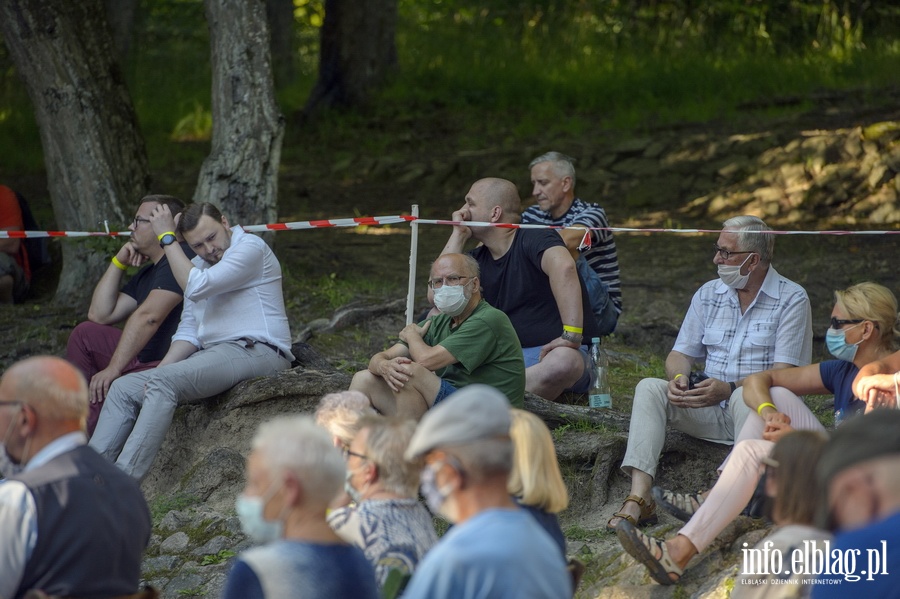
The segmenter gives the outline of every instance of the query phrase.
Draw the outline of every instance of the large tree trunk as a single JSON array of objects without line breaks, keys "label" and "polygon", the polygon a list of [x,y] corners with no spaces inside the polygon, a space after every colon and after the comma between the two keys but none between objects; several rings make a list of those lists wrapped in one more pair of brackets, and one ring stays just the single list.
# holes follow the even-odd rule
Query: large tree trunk
[{"label": "large tree trunk", "polygon": [[105,5],[107,20],[109,24],[115,48],[115,54],[120,64],[125,65],[129,53],[133,35],[134,23],[138,0],[105,0]]},{"label": "large tree trunk", "polygon": [[294,40],[295,21],[294,16],[294,0],[266,0],[267,21],[270,33],[270,45],[273,68],[275,76],[276,87],[282,88],[292,81],[295,75],[294,60],[295,45]]},{"label": "large tree trunk", "polygon": [[311,113],[321,106],[352,106],[364,103],[373,87],[380,84],[397,63],[395,36],[397,17],[397,0],[325,0],[325,20],[321,32],[319,79],[307,102],[305,112]]},{"label": "large tree trunk", "polygon": [[284,120],[275,101],[264,0],[204,0],[211,39],[213,132],[211,152],[203,164],[194,197],[195,202],[209,201],[219,206],[233,224],[255,224],[273,222],[277,215],[277,178],[284,127]]},{"label": "large tree trunk", "polygon": [[[99,230],[107,219],[111,229],[122,230],[131,219],[132,207],[149,187],[149,173],[144,144],[133,107],[118,65],[112,56],[112,43],[101,0],[58,1],[54,0],[3,0],[0,4],[0,31],[31,98],[40,132],[51,197],[58,228],[66,230]],[[109,249],[100,249],[82,240],[66,240],[62,245],[64,262],[55,301],[72,305],[84,305],[109,258]]]}]

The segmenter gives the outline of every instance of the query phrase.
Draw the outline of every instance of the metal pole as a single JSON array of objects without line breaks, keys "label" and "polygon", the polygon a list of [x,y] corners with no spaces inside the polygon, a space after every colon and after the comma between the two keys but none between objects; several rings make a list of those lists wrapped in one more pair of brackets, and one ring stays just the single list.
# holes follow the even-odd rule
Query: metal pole
[{"label": "metal pole", "polygon": [[[409,277],[406,312],[406,324],[412,323],[414,315],[415,284],[417,260],[418,224],[415,219],[410,223],[411,227],[411,244],[409,264]],[[411,211],[412,216],[417,218],[419,214],[419,206],[413,203]]]}]

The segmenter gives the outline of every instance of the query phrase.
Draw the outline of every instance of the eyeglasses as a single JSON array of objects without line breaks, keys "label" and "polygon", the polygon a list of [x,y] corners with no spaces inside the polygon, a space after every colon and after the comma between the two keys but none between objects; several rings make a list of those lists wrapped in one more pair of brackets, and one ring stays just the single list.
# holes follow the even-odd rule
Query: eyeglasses
[{"label": "eyeglasses", "polygon": [[726,261],[730,259],[734,255],[755,253],[752,251],[733,251],[724,249],[720,247],[716,244],[714,244],[715,253],[722,257]]},{"label": "eyeglasses", "polygon": [[839,319],[832,317],[830,321],[831,328],[835,329],[839,329],[848,324],[857,324],[861,323],[865,321],[865,319]]},{"label": "eyeglasses", "polygon": [[445,284],[452,286],[457,286],[461,284],[461,280],[475,278],[468,276],[454,276],[438,277],[429,280],[428,285],[433,289],[439,289]]},{"label": "eyeglasses", "polygon": [[354,456],[361,459],[368,460],[369,458],[362,454],[354,452],[347,447],[342,448],[342,453],[345,461],[349,460],[349,456]]},{"label": "eyeglasses", "polygon": [[139,217],[135,217],[133,220],[133,225],[136,229],[141,223],[149,223],[152,222],[148,219],[143,218]]}]

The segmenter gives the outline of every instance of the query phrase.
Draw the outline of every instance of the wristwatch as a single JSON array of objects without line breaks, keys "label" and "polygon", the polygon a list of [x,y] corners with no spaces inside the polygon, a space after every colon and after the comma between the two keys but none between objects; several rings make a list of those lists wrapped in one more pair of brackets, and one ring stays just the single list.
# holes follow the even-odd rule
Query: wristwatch
[{"label": "wristwatch", "polygon": [[175,235],[171,233],[165,233],[160,238],[160,247],[163,248],[174,243],[177,240]]},{"label": "wristwatch", "polygon": [[581,344],[583,338],[583,334],[574,333],[564,330],[560,337],[564,340],[572,343]]}]

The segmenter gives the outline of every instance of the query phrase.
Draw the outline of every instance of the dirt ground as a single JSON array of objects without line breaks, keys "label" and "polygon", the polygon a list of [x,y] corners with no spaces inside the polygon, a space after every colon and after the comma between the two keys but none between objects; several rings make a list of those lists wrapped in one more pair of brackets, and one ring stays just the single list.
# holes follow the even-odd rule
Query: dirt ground
[{"label": "dirt ground", "polygon": [[[423,158],[420,147],[392,148],[388,166],[378,166],[376,156],[367,178],[350,173],[346,163],[351,140],[317,140],[323,148],[319,155],[284,161],[280,186],[280,220],[299,220],[367,215],[390,215],[407,212],[411,203],[419,203],[425,217],[446,218],[461,203],[468,185],[478,177],[497,174],[513,178],[527,195],[527,158],[547,149],[546,140],[526,140],[515,148],[510,141],[485,140],[484,155],[466,168],[415,174],[407,166]],[[715,277],[712,247],[717,235],[666,233],[617,233],[625,312],[608,347],[616,356],[617,377],[613,380],[614,408],[628,415],[634,382],[654,370],[670,348],[692,294],[700,284]],[[376,304],[403,298],[407,292],[411,236],[409,225],[399,226],[278,232],[275,247],[285,272],[285,296],[293,333],[297,335],[317,319],[330,318],[338,307],[353,302]],[[833,291],[864,280],[876,281],[898,291],[897,236],[781,235],[777,237],[774,265],[780,273],[805,287],[812,301],[815,361],[825,357],[824,334],[831,311]],[[69,332],[87,311],[57,307],[51,301],[59,265],[52,265],[38,273],[32,298],[25,304],[0,309],[0,370],[23,357],[43,353],[63,355]],[[339,368],[351,371],[362,367],[369,356],[387,345],[403,324],[402,312],[372,318],[330,334],[313,334],[308,341]],[[609,559],[618,549],[615,537],[600,530],[627,491],[625,477],[615,474],[610,481],[610,502],[601,509],[575,509],[563,520],[571,541],[570,549],[586,548],[598,563]],[[615,197],[604,197],[591,187],[583,197],[607,206],[613,226],[628,222],[663,228],[676,221],[679,227],[717,228],[718,223],[693,221],[681,212],[682,205],[669,203],[664,189],[657,204],[631,211]],[[429,264],[437,256],[450,232],[447,226],[421,225],[419,229],[416,306],[424,307],[424,282]],[[715,455],[663,482],[693,491],[711,482]],[[158,181],[166,189],[189,195],[197,171],[188,168],[170,171]],[[46,186],[38,174],[5,180],[39,202],[46,202]],[[826,125],[845,128],[879,116],[860,108],[858,119],[852,113]],[[434,163],[453,153],[453,138],[424,158]],[[586,131],[574,144],[590,144],[595,132]],[[676,524],[665,517],[656,532],[664,533]],[[766,218],[776,229],[780,224],[778,215]],[[434,125],[441,135],[449,135],[444,126]],[[817,222],[808,222],[803,227],[817,229]],[[392,176],[392,168],[405,175]]]}]

